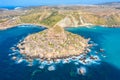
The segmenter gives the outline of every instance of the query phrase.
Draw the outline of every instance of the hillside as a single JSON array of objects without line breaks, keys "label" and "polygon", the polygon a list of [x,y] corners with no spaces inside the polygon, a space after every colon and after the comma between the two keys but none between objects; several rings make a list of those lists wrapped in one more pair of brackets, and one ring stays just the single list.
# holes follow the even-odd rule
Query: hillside
[{"label": "hillside", "polygon": [[89,25],[103,25],[111,27],[116,27],[120,26],[120,8],[113,5],[113,6],[95,5],[91,5],[93,6],[51,6],[33,7],[23,9],[13,10],[4,10],[0,11],[0,29],[2,29],[6,28],[20,24],[27,23],[31,24],[35,24],[45,26],[49,28],[54,26],[56,24],[62,27],[73,27]]}]

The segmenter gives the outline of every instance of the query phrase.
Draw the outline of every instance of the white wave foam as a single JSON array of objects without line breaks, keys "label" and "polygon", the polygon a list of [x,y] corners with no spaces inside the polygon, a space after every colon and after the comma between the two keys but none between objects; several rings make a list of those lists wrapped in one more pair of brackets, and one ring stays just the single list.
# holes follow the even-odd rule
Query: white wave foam
[{"label": "white wave foam", "polygon": [[55,66],[51,65],[53,66],[49,66],[48,69],[49,71],[53,71],[56,70]]},{"label": "white wave foam", "polygon": [[[66,59],[56,59],[56,61],[54,63],[52,59],[51,61],[47,61],[47,60],[42,61],[39,59],[36,60],[39,61],[37,64],[40,64],[42,65],[45,66],[47,65],[50,66],[50,65],[56,65],[56,64],[59,64],[59,63],[66,64],[66,63],[74,62],[75,65],[84,64],[84,65],[91,65],[91,64],[100,64],[99,60],[100,61],[100,59],[99,56],[96,55],[91,55],[93,57],[93,59],[90,58],[88,55],[87,58],[85,60],[80,60],[80,58],[84,57],[84,55],[77,56],[77,57],[75,56],[76,57],[66,58]],[[21,63],[22,62],[25,61],[25,60],[18,56],[15,56],[16,54],[19,54],[16,52],[8,55],[13,57],[12,58],[10,58],[16,61],[17,64]],[[26,60],[27,63],[29,64],[27,66],[32,66],[35,65],[34,62],[30,62]],[[15,56],[15,57],[14,56]]]},{"label": "white wave foam", "polygon": [[80,58],[79,56],[76,61],[77,62],[85,65],[98,64],[99,64],[100,58],[96,55],[91,55],[94,56],[92,57],[96,59],[89,59],[91,58],[89,57],[84,60],[79,60]]},{"label": "white wave foam", "polygon": [[13,8],[16,10],[23,8],[21,7],[15,7],[17,8]]},{"label": "white wave foam", "polygon": [[42,65],[47,65],[49,63],[46,61],[41,62]]},{"label": "white wave foam", "polygon": [[61,59],[56,59],[56,60],[55,64],[59,64],[61,61]]},{"label": "white wave foam", "polygon": [[52,61],[48,61],[47,64],[48,65],[52,65],[54,62],[51,60]]},{"label": "white wave foam", "polygon": [[63,64],[70,63],[70,59],[63,59],[62,62]]},{"label": "white wave foam", "polygon": [[15,56],[14,56],[10,59],[15,60],[18,58]]},{"label": "white wave foam", "polygon": [[19,53],[17,52],[12,52],[14,53],[9,53],[8,56],[13,56]]},{"label": "white wave foam", "polygon": [[28,62],[28,65],[26,66],[33,66],[33,62]]},{"label": "white wave foam", "polygon": [[79,65],[79,63],[78,62],[74,62],[75,65]]},{"label": "white wave foam", "polygon": [[90,57],[88,57],[84,60],[79,60],[79,59],[84,56],[82,55],[79,56],[74,59],[70,58],[64,59],[57,59],[56,62],[53,62],[52,60],[48,62],[48,61],[39,62],[43,65],[50,65],[62,63],[63,64],[69,63],[73,61],[74,62],[76,62],[73,64],[78,65],[80,63],[85,65],[98,64],[99,64],[100,58],[96,55],[90,55],[94,57],[92,58],[96,58],[94,59],[90,59]]},{"label": "white wave foam", "polygon": [[45,66],[44,65],[40,65],[39,67],[40,69],[44,69]]},{"label": "white wave foam", "polygon": [[16,61],[17,65],[18,64],[23,62],[25,60],[21,58],[17,60]]}]

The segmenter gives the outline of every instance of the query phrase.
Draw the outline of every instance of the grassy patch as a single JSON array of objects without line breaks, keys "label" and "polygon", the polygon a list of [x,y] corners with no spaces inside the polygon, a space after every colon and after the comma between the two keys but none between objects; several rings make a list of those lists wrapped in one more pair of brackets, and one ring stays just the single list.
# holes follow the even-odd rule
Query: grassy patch
[{"label": "grassy patch", "polygon": [[41,23],[45,25],[53,27],[51,26],[53,26],[59,21],[64,18],[64,16],[60,14],[56,13],[58,12],[53,12],[49,17],[45,19],[40,22]]},{"label": "grassy patch", "polygon": [[20,18],[21,22],[24,23],[39,23],[39,19],[41,15],[40,13],[35,13],[33,14],[25,15],[21,17]]}]

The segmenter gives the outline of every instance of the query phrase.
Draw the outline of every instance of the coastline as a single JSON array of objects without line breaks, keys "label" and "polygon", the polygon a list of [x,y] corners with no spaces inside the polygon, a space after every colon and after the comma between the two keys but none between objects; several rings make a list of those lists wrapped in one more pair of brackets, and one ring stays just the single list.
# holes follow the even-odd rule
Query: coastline
[{"label": "coastline", "polygon": [[[100,59],[97,54],[100,52],[96,53],[96,55],[91,55],[93,54],[89,55],[87,54],[92,51],[91,50],[91,49],[94,45],[94,43],[90,44],[88,44],[88,45],[84,51],[84,52],[77,55],[72,55],[64,57],[59,57],[51,59],[46,58],[32,57],[28,56],[24,54],[23,54],[18,50],[19,51],[19,55],[22,56],[20,59],[18,55],[18,58],[17,56],[12,56],[14,57],[10,58],[18,63],[20,63],[24,61],[30,64],[28,65],[30,66],[34,65],[30,63],[32,62],[32,63],[37,60],[38,61],[43,65],[45,66],[46,65],[51,65],[61,63],[63,64],[68,63],[73,61],[74,62],[75,60],[75,63],[73,64],[78,65],[79,63],[82,64],[87,65],[94,64],[98,64],[100,63],[96,63],[100,61]],[[13,47],[13,49],[11,47],[11,50],[16,49]],[[18,46],[15,47],[20,48]],[[12,54],[14,55],[14,53]]]},{"label": "coastline", "polygon": [[[68,59],[68,58],[77,59],[74,57],[77,57],[81,55],[82,55],[86,56],[88,52],[89,53],[91,51],[90,48],[93,47],[89,44],[85,46],[88,46],[84,48],[86,49],[82,50],[83,51],[78,54],[69,55],[57,57],[52,57],[51,59],[47,57],[44,57],[40,58],[40,56],[31,56],[27,55],[24,53],[22,52],[24,51],[20,51],[21,56],[22,55],[26,55],[23,57],[29,61],[33,61],[35,59],[40,59],[42,61],[52,61],[50,60],[55,61],[57,61],[57,59]],[[82,58],[80,59],[84,61],[86,59]],[[20,47],[18,46],[18,48],[22,48]],[[72,58],[72,57],[73,57],[74,58]]]},{"label": "coastline", "polygon": [[102,6],[98,6],[81,6],[76,6],[70,5],[72,6],[39,6],[22,9],[14,10],[6,10],[0,11],[1,15],[0,16],[0,30],[4,30],[5,29],[10,28],[17,25],[31,24],[35,25],[42,26],[49,28],[55,26],[53,25],[57,24],[62,27],[73,27],[88,26],[86,27],[93,26],[97,26],[110,27],[120,27],[120,14],[119,16],[120,10],[118,9],[114,6],[108,6],[110,7],[109,10],[107,6],[100,7]]},{"label": "coastline", "polygon": [[[16,27],[16,26],[29,25],[33,25],[43,27],[48,28],[50,27],[42,24],[38,24],[28,23],[21,23],[22,24],[9,25],[11,26],[4,27],[0,27],[0,30],[5,30]],[[72,28],[82,27],[86,27],[90,28],[91,27],[98,26],[110,28],[119,28],[120,26],[114,26],[102,25],[96,25],[92,24],[94,25],[80,25],[67,27],[62,27],[65,28],[69,28],[74,27]],[[0,24],[1,24],[1,23],[0,22]]]},{"label": "coastline", "polygon": [[[19,51],[19,55],[22,56],[20,59],[18,55],[18,58],[17,56],[12,56],[14,57],[10,58],[18,63],[20,63],[24,61],[28,63],[28,66],[32,66],[34,64],[31,64],[35,61],[38,61],[42,64],[40,65],[45,65],[43,66],[48,65],[52,65],[60,63],[65,64],[70,62],[74,62],[75,61],[74,65],[75,63],[75,65],[82,64],[86,65],[95,64],[99,64],[98,61],[99,63],[100,59],[97,54],[99,53],[100,52],[96,53],[95,54],[97,55],[91,55],[93,54],[89,55],[87,54],[92,51],[91,50],[91,49],[94,45],[94,43],[90,44],[88,44],[88,45],[84,51],[83,53],[77,55],[73,55],[65,57],[56,58],[50,59],[45,58],[31,57],[24,54],[21,54],[19,50],[17,51]],[[16,46],[17,48],[19,47],[17,46]],[[15,48],[11,49],[12,50]],[[14,53],[12,54],[14,55]]]},{"label": "coastline", "polygon": [[22,24],[11,25],[7,27],[3,27],[1,28],[0,26],[0,30],[5,30],[19,26],[30,25],[38,26],[41,27],[48,28],[48,26],[40,24],[36,24],[26,23],[20,23]]}]

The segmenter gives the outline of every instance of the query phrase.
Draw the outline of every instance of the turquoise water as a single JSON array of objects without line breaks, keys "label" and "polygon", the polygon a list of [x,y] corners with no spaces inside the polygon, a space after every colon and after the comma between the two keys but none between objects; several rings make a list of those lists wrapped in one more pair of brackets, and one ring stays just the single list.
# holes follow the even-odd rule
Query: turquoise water
[{"label": "turquoise water", "polygon": [[71,28],[67,29],[67,30],[72,32],[78,34],[85,36],[87,38],[91,38],[92,40],[93,41],[99,45],[99,47],[104,49],[105,51],[106,58],[102,60],[109,63],[110,64],[114,65],[115,67],[120,69],[120,28],[105,28],[98,26],[96,27],[88,28],[84,27],[86,28]]},{"label": "turquoise water", "polygon": [[103,48],[107,49],[106,50],[107,59],[105,61],[110,63],[111,64],[112,64],[116,67],[120,69],[120,36],[119,32],[117,33],[109,34],[108,37],[107,35],[103,41]]},{"label": "turquoise water", "polygon": [[[12,53],[13,52],[9,49],[14,46],[22,39],[28,35],[31,34],[44,30],[45,28],[32,25],[24,25],[20,26],[16,26],[16,27],[5,30],[1,30],[0,33],[0,80],[119,80],[120,78],[120,46],[119,48],[120,42],[120,28],[106,28],[98,26],[97,26],[90,28],[85,27],[71,28],[66,28],[66,30],[70,31],[70,32],[84,36],[86,38],[91,38],[91,42],[92,41],[98,45],[92,48],[92,52],[96,51],[99,52],[98,55],[100,58],[101,59],[100,64],[96,64],[86,65],[81,64],[75,65],[75,64],[71,62],[71,63],[55,65],[55,70],[53,71],[49,71],[47,66],[46,65],[44,69],[40,69],[36,63],[33,63],[36,65],[31,66],[27,66],[27,64],[26,62],[16,63],[15,61],[11,60],[11,56],[8,55]],[[77,73],[77,69],[81,67],[81,66],[86,68],[86,74],[84,75],[80,75]],[[106,51],[101,53],[99,50],[102,48]],[[107,57],[103,57],[103,55],[105,56]]]}]

